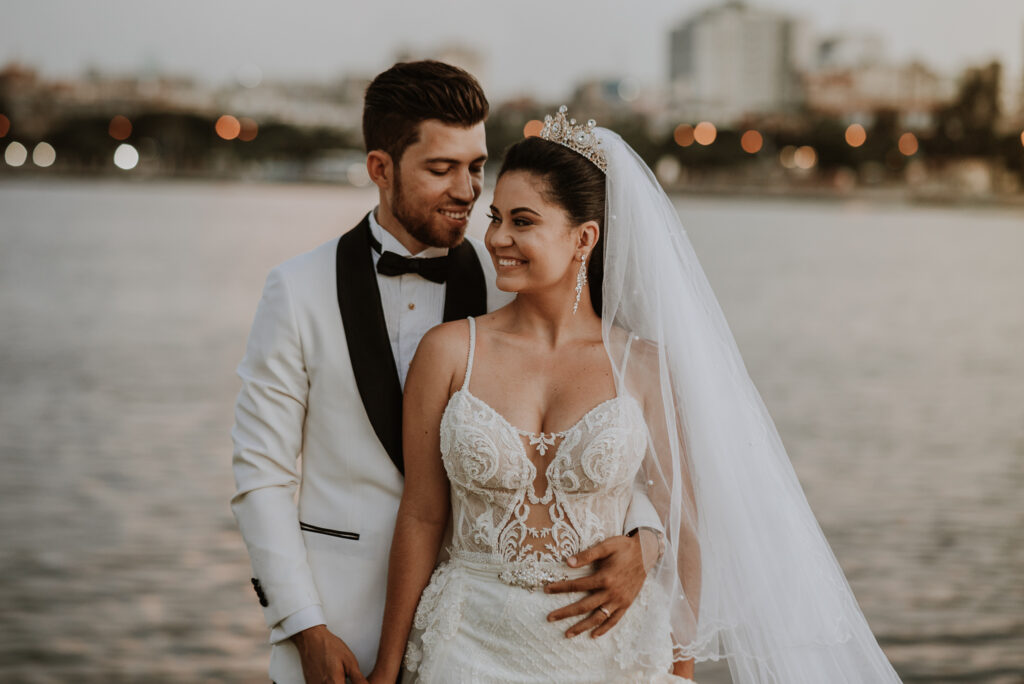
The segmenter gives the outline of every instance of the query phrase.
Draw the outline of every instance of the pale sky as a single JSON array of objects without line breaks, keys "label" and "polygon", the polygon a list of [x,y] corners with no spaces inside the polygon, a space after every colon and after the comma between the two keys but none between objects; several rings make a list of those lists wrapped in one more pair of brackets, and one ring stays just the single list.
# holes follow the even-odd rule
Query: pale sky
[{"label": "pale sky", "polygon": [[[14,59],[36,67],[48,76],[76,76],[88,65],[119,72],[135,72],[146,68],[195,76],[214,83],[230,80],[242,65],[256,64],[267,78],[332,79],[347,73],[372,75],[391,64],[401,49],[418,56],[452,43],[467,45],[482,54],[485,64],[477,75],[495,101],[521,92],[551,99],[568,95],[573,83],[587,77],[630,77],[642,84],[657,84],[667,76],[667,31],[697,10],[718,0],[517,0],[501,2],[490,0],[367,0],[360,2],[329,0],[0,0],[0,65]],[[943,72],[955,74],[964,66],[999,57],[1015,83],[1019,83],[1024,53],[1024,0],[754,0],[750,4],[788,11],[804,18],[817,35],[844,29],[875,31],[884,38],[889,58],[899,61],[917,57]]]}]

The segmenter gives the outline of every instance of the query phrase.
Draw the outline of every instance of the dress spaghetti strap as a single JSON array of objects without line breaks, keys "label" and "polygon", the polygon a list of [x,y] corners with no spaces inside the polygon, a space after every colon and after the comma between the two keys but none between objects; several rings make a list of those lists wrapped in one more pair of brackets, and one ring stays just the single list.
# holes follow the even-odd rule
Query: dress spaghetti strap
[{"label": "dress spaghetti strap", "polygon": [[464,381],[461,390],[468,390],[473,364],[475,344],[475,322],[474,317],[470,316],[467,320],[469,324],[470,336],[469,342],[468,359]]},{"label": "dress spaghetti strap", "polygon": [[[635,339],[639,339],[638,336],[632,334],[628,334],[628,337],[623,354],[620,368],[621,368],[620,374],[625,377],[626,370],[630,355],[631,347]],[[617,389],[617,396],[619,395],[618,388]]]}]

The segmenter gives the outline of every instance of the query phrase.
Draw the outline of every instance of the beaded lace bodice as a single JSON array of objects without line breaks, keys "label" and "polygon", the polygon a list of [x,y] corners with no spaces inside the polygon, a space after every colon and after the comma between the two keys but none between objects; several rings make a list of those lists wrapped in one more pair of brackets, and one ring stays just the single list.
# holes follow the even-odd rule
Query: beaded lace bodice
[{"label": "beaded lace bodice", "polygon": [[560,561],[611,536],[620,535],[636,477],[645,454],[648,436],[640,405],[630,397],[614,397],[595,406],[570,428],[556,433],[528,433],[513,426],[491,406],[471,393],[469,388],[476,339],[475,322],[471,317],[469,354],[464,385],[450,397],[440,423],[440,445],[444,465],[451,484],[454,552],[508,562],[537,561]]}]

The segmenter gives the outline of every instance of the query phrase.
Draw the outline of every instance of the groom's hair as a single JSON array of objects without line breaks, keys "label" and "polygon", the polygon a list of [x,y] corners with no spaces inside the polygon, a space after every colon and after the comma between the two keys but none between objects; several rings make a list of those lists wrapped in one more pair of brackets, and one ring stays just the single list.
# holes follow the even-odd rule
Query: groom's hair
[{"label": "groom's hair", "polygon": [[380,74],[370,83],[365,94],[362,124],[364,141],[367,151],[382,150],[388,153],[397,165],[406,148],[418,140],[420,123],[426,120],[435,119],[450,125],[470,127],[486,119],[489,111],[489,104],[477,80],[467,72],[457,67],[434,60],[398,63]]}]

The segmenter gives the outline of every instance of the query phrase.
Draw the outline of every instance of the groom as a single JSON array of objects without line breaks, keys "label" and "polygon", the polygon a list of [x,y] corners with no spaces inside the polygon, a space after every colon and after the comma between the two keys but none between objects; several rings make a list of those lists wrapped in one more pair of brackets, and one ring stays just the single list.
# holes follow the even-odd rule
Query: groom
[{"label": "groom", "polygon": [[[509,302],[511,295],[496,290],[492,261],[481,242],[464,237],[470,213],[481,191],[486,150],[484,123],[490,107],[477,81],[465,71],[439,62],[399,63],[378,76],[367,88],[362,121],[368,172],[379,190],[379,205],[343,236],[274,268],[268,276],[238,373],[243,383],[236,404],[233,465],[237,488],[231,504],[250,554],[255,592],[264,612],[272,646],[270,676],[277,683],[365,681],[361,673],[374,665],[383,612],[389,549],[403,485],[401,430],[402,387],[413,355],[425,331],[442,322],[485,313]],[[564,583],[563,591],[578,589],[613,593],[627,606],[638,593],[645,575],[638,536],[614,537],[578,555],[581,565],[600,561],[585,587]],[[573,628],[581,632],[602,624],[585,599],[563,609],[554,617],[587,616]],[[658,525],[646,497],[639,497],[626,529]]]}]

